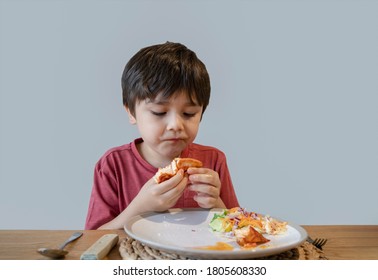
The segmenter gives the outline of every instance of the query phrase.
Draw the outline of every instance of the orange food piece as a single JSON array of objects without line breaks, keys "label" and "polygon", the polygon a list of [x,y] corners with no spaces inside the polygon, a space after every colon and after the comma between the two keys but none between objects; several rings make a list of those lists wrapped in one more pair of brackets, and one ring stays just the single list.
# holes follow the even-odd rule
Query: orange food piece
[{"label": "orange food piece", "polygon": [[188,168],[193,167],[202,167],[202,162],[198,160],[191,158],[175,158],[169,165],[163,168],[159,168],[158,172],[155,174],[154,178],[157,183],[160,183],[165,181],[176,175],[179,170],[182,169],[186,172]]},{"label": "orange food piece", "polygon": [[201,161],[191,158],[177,158],[173,160],[177,161],[176,162],[176,165],[178,169],[178,170],[183,169],[185,172],[188,168],[192,167],[194,167],[198,168],[203,166],[201,165],[203,165]]},{"label": "orange food piece", "polygon": [[252,218],[253,217],[247,217],[243,216],[243,218],[242,216],[238,225],[239,228],[241,228],[245,227],[249,225],[256,228],[261,229],[263,228],[263,224],[261,220],[257,220]]},{"label": "orange food piece", "polygon": [[236,240],[239,245],[244,248],[247,248],[256,247],[256,246],[270,241],[269,239],[265,238],[262,234],[257,231],[251,226],[247,226],[240,229],[237,229],[233,232],[235,232]]}]

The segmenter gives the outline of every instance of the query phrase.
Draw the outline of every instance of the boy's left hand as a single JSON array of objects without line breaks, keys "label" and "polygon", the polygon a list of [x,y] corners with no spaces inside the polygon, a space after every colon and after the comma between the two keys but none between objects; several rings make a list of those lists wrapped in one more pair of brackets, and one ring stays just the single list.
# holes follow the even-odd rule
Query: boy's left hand
[{"label": "boy's left hand", "polygon": [[221,181],[220,183],[219,174],[213,170],[206,168],[190,168],[187,170],[189,182],[189,189],[197,193],[194,199],[200,207],[205,208],[214,208],[216,207],[221,208],[225,208],[224,204],[220,197]]}]

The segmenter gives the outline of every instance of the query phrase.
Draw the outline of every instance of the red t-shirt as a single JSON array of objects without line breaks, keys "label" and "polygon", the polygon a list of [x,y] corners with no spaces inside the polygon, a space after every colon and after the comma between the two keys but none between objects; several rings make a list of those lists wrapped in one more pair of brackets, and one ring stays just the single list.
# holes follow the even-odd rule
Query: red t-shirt
[{"label": "red t-shirt", "polygon": [[[151,165],[142,158],[135,145],[143,141],[140,137],[133,142],[117,147],[111,149],[104,154],[97,163],[94,172],[94,180],[86,222],[85,229],[95,229],[115,218],[126,208],[138,193],[145,183],[154,176],[158,169]],[[239,205],[233,186],[227,165],[226,158],[223,152],[215,148],[192,143],[182,152],[181,157],[189,157],[197,159],[203,162],[204,167],[215,170],[219,175],[221,183],[221,197],[227,208],[235,207]],[[196,194],[187,188],[176,204],[173,208],[199,208],[198,204],[192,197]]]}]

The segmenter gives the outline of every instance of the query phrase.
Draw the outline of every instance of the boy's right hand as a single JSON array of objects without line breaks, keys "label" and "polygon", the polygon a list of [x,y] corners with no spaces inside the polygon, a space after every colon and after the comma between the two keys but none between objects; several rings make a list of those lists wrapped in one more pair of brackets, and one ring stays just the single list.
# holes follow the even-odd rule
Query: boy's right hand
[{"label": "boy's right hand", "polygon": [[134,216],[139,215],[145,212],[154,211],[164,211],[174,206],[182,194],[188,182],[188,178],[184,174],[183,170],[180,170],[177,174],[168,180],[161,183],[157,184],[154,177],[147,181],[138,194],[127,207],[117,217],[100,227],[99,229],[122,229],[127,220]]},{"label": "boy's right hand", "polygon": [[161,183],[157,184],[154,178],[152,178],[145,184],[129,206],[133,205],[134,210],[140,212],[140,213],[150,211],[164,211],[174,206],[179,198],[180,198],[188,182],[188,178],[184,174],[184,170],[180,170],[177,174],[168,180]]}]

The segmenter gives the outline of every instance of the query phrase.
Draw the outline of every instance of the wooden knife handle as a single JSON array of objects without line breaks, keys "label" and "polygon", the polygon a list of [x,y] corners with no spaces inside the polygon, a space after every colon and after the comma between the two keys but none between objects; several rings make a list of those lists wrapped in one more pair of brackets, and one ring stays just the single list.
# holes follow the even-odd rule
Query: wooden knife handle
[{"label": "wooden knife handle", "polygon": [[105,234],[100,238],[83,253],[80,258],[82,260],[98,260],[103,259],[118,242],[119,238],[117,234]]}]

